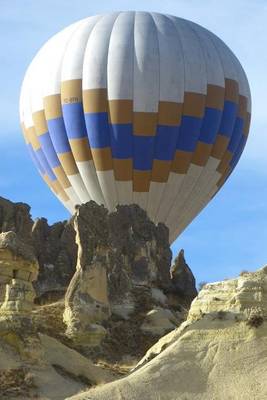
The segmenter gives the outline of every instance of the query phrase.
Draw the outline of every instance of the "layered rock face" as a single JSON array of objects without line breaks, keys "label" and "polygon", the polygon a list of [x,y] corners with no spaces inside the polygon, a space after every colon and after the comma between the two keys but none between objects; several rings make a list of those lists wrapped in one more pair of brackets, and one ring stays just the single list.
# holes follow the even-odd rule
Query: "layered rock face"
[{"label": "layered rock face", "polygon": [[34,284],[36,292],[40,302],[44,302],[50,299],[57,299],[63,296],[70,281],[75,271],[77,252],[77,247],[75,243],[75,233],[71,222],[59,222],[49,226],[45,218],[38,219],[34,222],[31,217],[30,212],[30,208],[27,204],[21,203],[13,203],[1,197],[0,198],[0,232],[5,232],[12,231],[16,233],[18,238],[34,248],[34,254],[39,264],[39,272],[38,279]]},{"label": "layered rock face", "polygon": [[38,267],[37,261],[34,255],[33,248],[29,245],[21,241],[13,231],[0,234],[0,278],[1,286],[0,299],[1,303],[0,310],[0,317],[7,315],[29,313],[33,307],[33,302],[35,295],[32,285],[32,282],[37,279]]},{"label": "layered rock face", "polygon": [[267,320],[267,267],[266,267],[252,274],[247,272],[242,274],[239,278],[205,285],[194,302],[192,303],[188,318],[189,321],[197,320],[204,316],[208,318],[220,318],[224,320],[245,321],[252,321],[255,317]]},{"label": "layered rock face", "polygon": [[[98,206],[95,202],[90,202],[84,205],[80,206],[74,218],[74,225],[78,250],[77,269],[66,294],[66,306],[64,316],[65,321],[68,327],[67,331],[69,335],[88,344],[92,340],[97,342],[97,336],[101,339],[109,325],[105,323],[110,317],[119,321],[129,320],[136,324],[132,328],[144,334],[159,336],[176,327],[184,317],[182,308],[189,305],[196,293],[192,274],[183,257],[176,261],[175,271],[170,276],[171,256],[167,228],[162,224],[156,225],[150,221],[145,212],[137,205],[125,206],[118,206],[116,212],[110,213],[102,206]],[[188,285],[185,296],[183,285]]]},{"label": "layered rock face", "polygon": [[161,339],[147,353],[133,373],[122,379],[71,398],[73,400],[118,400],[124,398],[135,400],[142,398],[149,400],[159,399],[174,400],[223,400],[227,399],[238,400],[262,400],[267,398],[267,356],[266,352],[267,344],[267,267],[256,272],[243,274],[238,278],[206,285],[193,302],[187,320],[180,327]]}]

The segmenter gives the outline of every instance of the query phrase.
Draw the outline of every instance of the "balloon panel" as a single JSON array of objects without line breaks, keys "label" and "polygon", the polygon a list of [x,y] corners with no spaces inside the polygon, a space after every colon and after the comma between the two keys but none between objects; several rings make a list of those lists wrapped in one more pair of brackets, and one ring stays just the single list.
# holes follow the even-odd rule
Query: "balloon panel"
[{"label": "balloon panel", "polygon": [[189,21],[161,14],[140,12],[122,12],[87,18],[70,26],[50,39],[37,54],[27,71],[22,87],[20,106],[21,122],[26,142],[32,157],[42,177],[64,205],[73,213],[75,205],[92,199],[112,210],[118,204],[138,203],[155,222],[164,222],[170,228],[170,241],[174,240],[213,197],[233,170],[243,151],[249,131],[251,104],[248,82],[240,63],[226,45],[212,33]]}]

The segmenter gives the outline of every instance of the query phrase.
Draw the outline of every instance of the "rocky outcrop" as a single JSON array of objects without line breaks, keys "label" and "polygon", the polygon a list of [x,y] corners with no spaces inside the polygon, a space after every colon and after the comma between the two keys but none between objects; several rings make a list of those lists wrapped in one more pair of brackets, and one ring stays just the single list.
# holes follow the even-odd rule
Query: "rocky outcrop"
[{"label": "rocky outcrop", "polygon": [[[148,285],[154,288],[149,292],[149,296],[153,298],[157,305],[163,306],[168,297],[168,303],[172,302],[174,307],[179,307],[184,301],[187,306],[196,295],[194,278],[184,260],[178,262],[179,267],[170,280],[169,269],[172,256],[168,241],[168,229],[160,223],[156,228],[141,209],[134,206],[120,206],[115,213],[107,214],[98,226],[99,240],[104,240],[104,226],[108,234],[107,243],[107,249],[113,248],[115,251],[109,252],[108,289],[113,313],[126,317],[133,311],[134,303],[131,299],[132,285],[136,288]],[[33,246],[35,256],[39,264],[39,271],[38,278],[34,285],[39,303],[56,300],[63,296],[76,270],[77,256],[77,245],[75,239],[75,231],[73,225],[73,220],[56,223],[50,226],[45,218],[39,218],[33,222],[30,213],[30,207],[23,203],[13,203],[0,197],[0,232],[13,231],[23,242]],[[86,229],[86,224],[95,225],[98,216],[92,212],[89,217],[84,219],[80,218],[79,227],[80,231]],[[82,245],[90,251],[94,251],[91,243]],[[93,234],[90,239],[94,238]]]},{"label": "rocky outcrop", "polygon": [[[162,224],[155,225],[138,205],[118,206],[115,212],[109,213],[103,206],[99,206],[92,201],[79,207],[74,219],[74,225],[78,250],[77,269],[66,294],[66,306],[64,316],[68,335],[87,344],[97,343],[96,336],[102,339],[107,328],[112,330],[112,319],[127,320],[135,324],[132,328],[141,335],[148,334],[153,338],[158,337],[176,327],[184,317],[183,313],[184,307],[188,307],[196,292],[191,272],[183,259],[183,263],[176,264],[176,269],[170,277],[171,253],[168,237],[168,229]],[[183,294],[183,285],[187,285],[185,297]],[[180,282],[186,278],[188,282]]]},{"label": "rocky outcrop", "polygon": [[178,399],[185,400],[223,400],[227,399],[242,400],[261,400],[267,398],[267,357],[266,353],[267,339],[267,267],[256,272],[243,274],[238,278],[206,285],[193,302],[187,320],[181,326],[164,337],[150,349],[133,373],[120,380],[72,397],[71,400],[118,400],[124,398],[135,400],[142,398],[149,400],[160,398],[168,400]]},{"label": "rocky outcrop", "polygon": [[30,206],[24,203],[14,203],[1,197],[0,198],[0,232],[5,232],[12,231],[16,233],[25,243],[31,242],[31,231],[33,222],[30,215]]},{"label": "rocky outcrop", "polygon": [[32,310],[35,294],[31,283],[37,278],[38,266],[32,247],[28,244],[21,241],[14,232],[0,233],[0,274],[1,290],[0,299],[1,303],[0,312],[0,317],[6,314],[27,313]]},{"label": "rocky outcrop", "polygon": [[70,281],[75,271],[77,255],[77,247],[75,241],[75,233],[71,222],[60,222],[49,226],[45,218],[38,219],[34,222],[31,217],[30,212],[30,208],[27,204],[21,203],[15,203],[0,197],[0,232],[6,232],[11,231],[16,233],[18,238],[34,248],[34,253],[39,265],[39,273],[37,281],[34,284],[37,296],[39,302],[44,302],[48,300],[54,300],[63,296]]},{"label": "rocky outcrop", "polygon": [[175,259],[170,269],[170,275],[172,283],[172,290],[177,296],[178,292],[183,298],[188,298],[190,302],[193,299],[197,296],[196,284],[194,276],[191,270],[187,264],[185,260],[184,253],[184,249],[181,249],[178,255]]},{"label": "rocky outcrop", "polygon": [[77,247],[75,241],[75,233],[72,225],[72,221],[59,222],[49,226],[45,218],[40,218],[35,221],[32,227],[31,237],[37,259],[40,267],[38,279],[35,284],[35,288],[39,298],[39,302],[44,302],[58,299],[63,297],[75,270],[77,255]]},{"label": "rocky outcrop", "polygon": [[[189,305],[196,293],[194,278],[183,257],[174,266],[170,277],[170,270],[172,254],[169,245],[167,228],[162,224],[156,225],[150,221],[145,212],[137,206],[118,206],[116,212],[110,213],[103,207],[91,202],[79,208],[75,216],[69,222],[59,222],[50,226],[44,217],[33,222],[29,213],[30,208],[26,205],[13,203],[0,198],[2,209],[2,229],[8,228],[15,232],[18,239],[30,246],[39,265],[38,279],[33,283],[37,296],[37,304],[43,304],[62,299],[67,289],[64,317],[67,327],[66,334],[76,342],[96,345],[105,337],[104,345],[107,352],[113,352],[115,356],[121,357],[130,343],[132,355],[138,357],[163,334],[178,326],[185,318]],[[17,282],[11,282],[10,293],[16,292]],[[2,283],[2,300],[7,287]],[[134,331],[136,335],[128,335],[129,331]]]},{"label": "rocky outcrop", "polygon": [[99,206],[92,201],[89,206],[81,206],[74,217],[74,226],[76,233],[76,241],[78,248],[77,268],[68,288],[65,299],[65,305],[64,320],[67,326],[67,335],[73,338],[77,342],[85,343],[87,345],[97,345],[105,335],[106,331],[101,323],[110,317],[110,311],[108,297],[107,279],[108,257],[108,240],[107,217],[107,211],[103,206]]},{"label": "rocky outcrop", "polygon": [[18,279],[13,279],[10,283],[6,285],[5,297],[0,310],[0,318],[5,314],[15,314],[15,318],[25,313],[28,314],[32,310],[34,302],[35,294],[33,287],[31,282]]},{"label": "rocky outcrop", "polygon": [[22,241],[14,231],[0,233],[0,280],[4,289],[4,296],[1,296],[0,313],[0,399],[31,399],[42,398],[59,400],[98,383],[106,382],[113,379],[113,374],[96,366],[85,357],[52,337],[39,333],[46,331],[59,336],[64,341],[63,335],[60,336],[60,327],[58,319],[62,320],[62,310],[49,306],[45,310],[40,306],[34,306],[33,302],[35,295],[32,283],[37,278],[38,266],[35,254],[35,249],[29,244]]}]

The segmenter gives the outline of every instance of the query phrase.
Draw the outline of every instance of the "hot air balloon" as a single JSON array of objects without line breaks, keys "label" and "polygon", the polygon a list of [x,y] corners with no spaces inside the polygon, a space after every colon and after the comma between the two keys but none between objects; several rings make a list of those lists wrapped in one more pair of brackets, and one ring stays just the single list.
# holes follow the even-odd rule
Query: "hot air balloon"
[{"label": "hot air balloon", "polygon": [[249,131],[251,108],[250,90],[246,76],[238,60],[228,47],[216,36],[197,24],[174,16],[143,12],[115,12],[86,18],[71,25],[51,38],[39,51],[28,68],[22,86],[20,104],[20,119],[27,146],[42,177],[66,208],[72,213],[76,205],[92,200],[112,210],[119,204],[136,203],[146,210],[152,221],[165,223],[169,227],[171,243],[176,238],[213,197],[221,187],[236,165],[244,148]]}]

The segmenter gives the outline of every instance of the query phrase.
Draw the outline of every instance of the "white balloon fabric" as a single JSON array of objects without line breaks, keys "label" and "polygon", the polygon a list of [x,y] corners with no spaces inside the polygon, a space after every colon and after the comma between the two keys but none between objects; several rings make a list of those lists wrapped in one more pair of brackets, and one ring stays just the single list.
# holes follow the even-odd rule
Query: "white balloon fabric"
[{"label": "white balloon fabric", "polygon": [[117,12],[87,18],[68,27],[51,38],[40,50],[28,68],[22,86],[20,104],[20,117],[25,139],[32,157],[42,177],[62,203],[72,213],[76,205],[92,200],[112,210],[119,204],[136,203],[146,210],[152,221],[165,223],[170,231],[170,242],[175,239],[215,195],[237,164],[245,145],[249,130],[251,107],[250,91],[246,76],[238,60],[225,44],[211,32],[192,22],[172,16],[143,12]]}]

